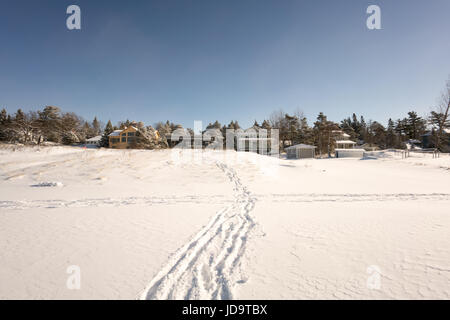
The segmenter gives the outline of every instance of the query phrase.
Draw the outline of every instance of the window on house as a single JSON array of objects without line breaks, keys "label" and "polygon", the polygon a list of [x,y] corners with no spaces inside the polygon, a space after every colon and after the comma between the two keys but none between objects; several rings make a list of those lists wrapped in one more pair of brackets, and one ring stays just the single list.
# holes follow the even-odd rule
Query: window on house
[{"label": "window on house", "polygon": [[126,142],[126,137],[124,135],[122,138],[122,142]]},{"label": "window on house", "polygon": [[128,136],[135,136],[135,132],[128,132]]}]

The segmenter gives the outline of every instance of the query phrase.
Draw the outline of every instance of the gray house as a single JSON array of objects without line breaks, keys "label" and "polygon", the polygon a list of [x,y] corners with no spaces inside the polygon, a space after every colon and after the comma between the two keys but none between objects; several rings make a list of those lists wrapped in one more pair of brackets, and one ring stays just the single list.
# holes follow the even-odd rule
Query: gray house
[{"label": "gray house", "polygon": [[314,158],[315,156],[315,151],[316,147],[311,145],[302,144],[298,144],[293,146],[292,146],[285,149],[287,154],[287,158],[290,159],[295,159]]}]

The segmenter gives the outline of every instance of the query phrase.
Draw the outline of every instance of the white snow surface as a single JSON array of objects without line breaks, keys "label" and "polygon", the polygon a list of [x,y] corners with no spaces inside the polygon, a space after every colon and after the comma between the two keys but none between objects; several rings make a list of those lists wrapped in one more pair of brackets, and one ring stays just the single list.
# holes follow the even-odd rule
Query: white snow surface
[{"label": "white snow surface", "polygon": [[[289,160],[232,151],[155,151],[88,149],[65,147],[2,147],[0,151],[0,299],[450,299],[450,156],[443,154],[435,160],[431,154],[415,154],[405,160],[395,151],[372,152],[363,158]],[[66,270],[73,265],[81,267],[80,290],[70,290],[66,284],[70,275]],[[43,181],[57,181],[60,188],[30,188]]]}]

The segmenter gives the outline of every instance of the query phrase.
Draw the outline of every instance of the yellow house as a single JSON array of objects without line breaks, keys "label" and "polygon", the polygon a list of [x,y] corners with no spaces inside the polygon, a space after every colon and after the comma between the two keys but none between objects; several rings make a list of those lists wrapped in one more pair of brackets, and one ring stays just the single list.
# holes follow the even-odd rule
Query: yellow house
[{"label": "yellow house", "polygon": [[136,141],[136,134],[138,130],[138,129],[132,126],[130,126],[122,130],[116,130],[112,132],[109,136],[109,146],[110,148],[121,149],[125,149],[129,148],[132,143]]}]

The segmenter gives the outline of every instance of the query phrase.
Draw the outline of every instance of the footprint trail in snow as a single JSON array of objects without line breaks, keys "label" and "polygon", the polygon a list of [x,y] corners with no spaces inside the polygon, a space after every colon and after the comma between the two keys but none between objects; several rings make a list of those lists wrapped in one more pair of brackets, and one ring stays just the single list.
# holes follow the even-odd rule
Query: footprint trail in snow
[{"label": "footprint trail in snow", "polygon": [[246,247],[247,240],[255,224],[249,213],[253,210],[256,200],[241,182],[234,169],[221,162],[215,163],[227,176],[233,184],[235,201],[231,204],[218,212],[202,230],[188,243],[177,252],[151,282],[141,295],[140,299],[152,300],[157,299],[223,299],[228,300],[234,297],[234,289],[237,284],[246,281],[242,266],[242,260]]}]

